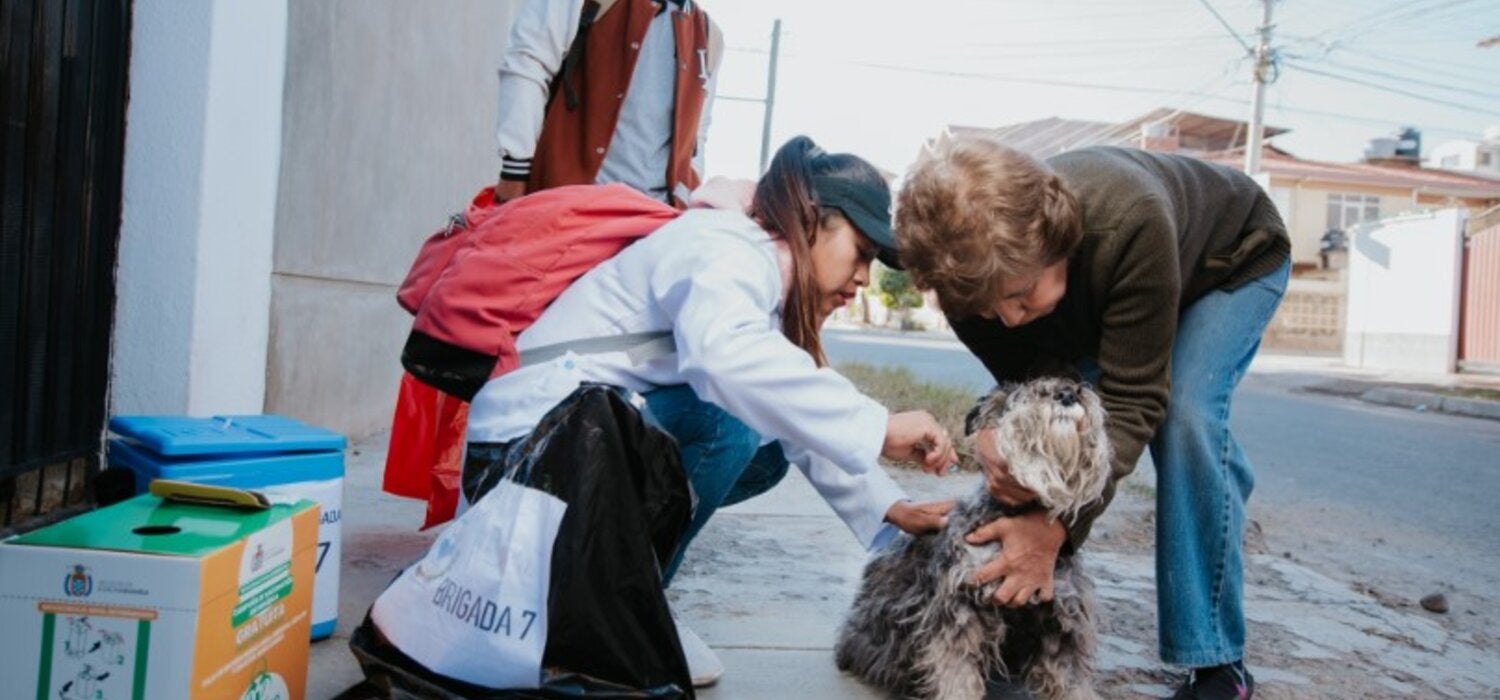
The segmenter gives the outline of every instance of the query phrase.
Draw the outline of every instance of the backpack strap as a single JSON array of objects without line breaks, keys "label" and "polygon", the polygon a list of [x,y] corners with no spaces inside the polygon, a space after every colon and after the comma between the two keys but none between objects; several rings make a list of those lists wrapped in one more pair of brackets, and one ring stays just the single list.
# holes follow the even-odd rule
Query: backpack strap
[{"label": "backpack strap", "polygon": [[570,352],[580,355],[591,355],[625,351],[633,365],[638,365],[676,352],[674,337],[671,330],[660,330],[598,337],[561,342],[530,349],[520,352],[520,366],[524,367],[548,362]]},{"label": "backpack strap", "polygon": [[589,30],[594,22],[614,5],[618,0],[587,0],[584,4],[580,18],[579,26],[574,39],[564,57],[563,63],[552,88],[554,95],[558,86],[562,87],[566,104],[569,110],[576,110],[580,102],[573,79],[583,55]]}]

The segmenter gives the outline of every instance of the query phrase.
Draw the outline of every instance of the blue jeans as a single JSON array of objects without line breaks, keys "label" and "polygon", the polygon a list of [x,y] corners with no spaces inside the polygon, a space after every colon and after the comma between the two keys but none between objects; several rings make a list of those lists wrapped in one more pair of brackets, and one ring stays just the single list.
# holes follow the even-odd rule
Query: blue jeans
[{"label": "blue jeans", "polygon": [[761,447],[761,436],[723,409],[702,400],[687,385],[673,385],[643,393],[652,421],[677,440],[681,453],[682,463],[697,500],[692,519],[663,577],[664,586],[670,583],[681,563],[687,547],[718,508],[737,503],[770,490],[786,475],[789,466],[779,443],[772,442]]},{"label": "blue jeans", "polygon": [[[1192,667],[1212,666],[1243,659],[1245,642],[1242,545],[1247,501],[1255,484],[1251,464],[1230,430],[1231,399],[1259,346],[1260,340],[1286,289],[1290,263],[1235,290],[1210,292],[1181,311],[1172,354],[1171,386],[1166,414],[1149,446],[1157,474],[1156,573],[1160,656],[1167,663]],[[1096,380],[1098,367],[1090,362],[1080,369]]]}]

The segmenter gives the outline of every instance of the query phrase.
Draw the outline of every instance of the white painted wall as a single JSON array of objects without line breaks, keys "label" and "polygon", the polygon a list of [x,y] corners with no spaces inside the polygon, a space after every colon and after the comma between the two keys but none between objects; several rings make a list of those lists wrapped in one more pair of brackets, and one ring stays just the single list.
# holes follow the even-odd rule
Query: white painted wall
[{"label": "white painted wall", "polygon": [[1427,166],[1435,168],[1471,172],[1493,176],[1500,175],[1500,138],[1487,138],[1481,142],[1462,140],[1445,142],[1432,150],[1427,158]]},{"label": "white painted wall", "polygon": [[134,4],[117,303],[110,409],[112,414],[165,413],[200,415],[261,411],[264,405],[271,266],[279,168],[287,14],[287,0],[205,0],[201,2],[138,0]]},{"label": "white painted wall", "polygon": [[272,286],[270,350],[267,359],[266,411],[288,415],[356,437],[389,427],[401,369],[399,358],[412,318],[396,305],[394,295],[421,242],[497,176],[499,164],[495,141],[497,69],[521,0],[450,0],[438,4],[408,0],[316,1],[290,4],[280,183]]},{"label": "white painted wall", "polygon": [[1427,156],[1427,167],[1455,170],[1469,171],[1475,169],[1475,158],[1479,144],[1474,141],[1459,140],[1446,142],[1432,149]]},{"label": "white painted wall", "polygon": [[1468,215],[1466,209],[1447,209],[1393,218],[1357,227],[1351,233],[1348,279],[1348,308],[1346,320],[1345,362],[1351,366],[1426,373],[1445,373],[1453,371],[1456,357],[1464,222]]}]

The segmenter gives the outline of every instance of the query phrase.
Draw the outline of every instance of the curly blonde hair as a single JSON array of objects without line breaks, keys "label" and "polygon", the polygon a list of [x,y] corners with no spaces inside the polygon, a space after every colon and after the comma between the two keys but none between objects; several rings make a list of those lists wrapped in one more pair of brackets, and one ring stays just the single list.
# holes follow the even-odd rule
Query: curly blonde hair
[{"label": "curly blonde hair", "polygon": [[1055,171],[1030,156],[985,137],[942,137],[929,146],[913,167],[898,196],[894,222],[900,259],[918,288],[934,290],[945,313],[954,318],[972,317],[997,302],[1003,283],[1010,277],[1027,274],[1070,257],[1082,239],[1082,213],[1078,201]]}]

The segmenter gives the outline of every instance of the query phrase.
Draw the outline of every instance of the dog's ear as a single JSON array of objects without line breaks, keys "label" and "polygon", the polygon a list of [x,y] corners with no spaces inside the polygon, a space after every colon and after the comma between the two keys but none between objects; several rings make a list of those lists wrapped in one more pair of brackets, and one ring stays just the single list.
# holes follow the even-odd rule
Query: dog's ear
[{"label": "dog's ear", "polygon": [[966,416],[965,421],[965,435],[971,435],[988,425],[993,425],[1005,411],[1010,397],[1022,385],[1011,382],[1007,382],[997,386],[989,393],[978,398]]},{"label": "dog's ear", "polygon": [[966,415],[964,423],[964,432],[966,436],[973,435],[978,429],[978,422],[986,397],[981,395],[975,402]]}]

